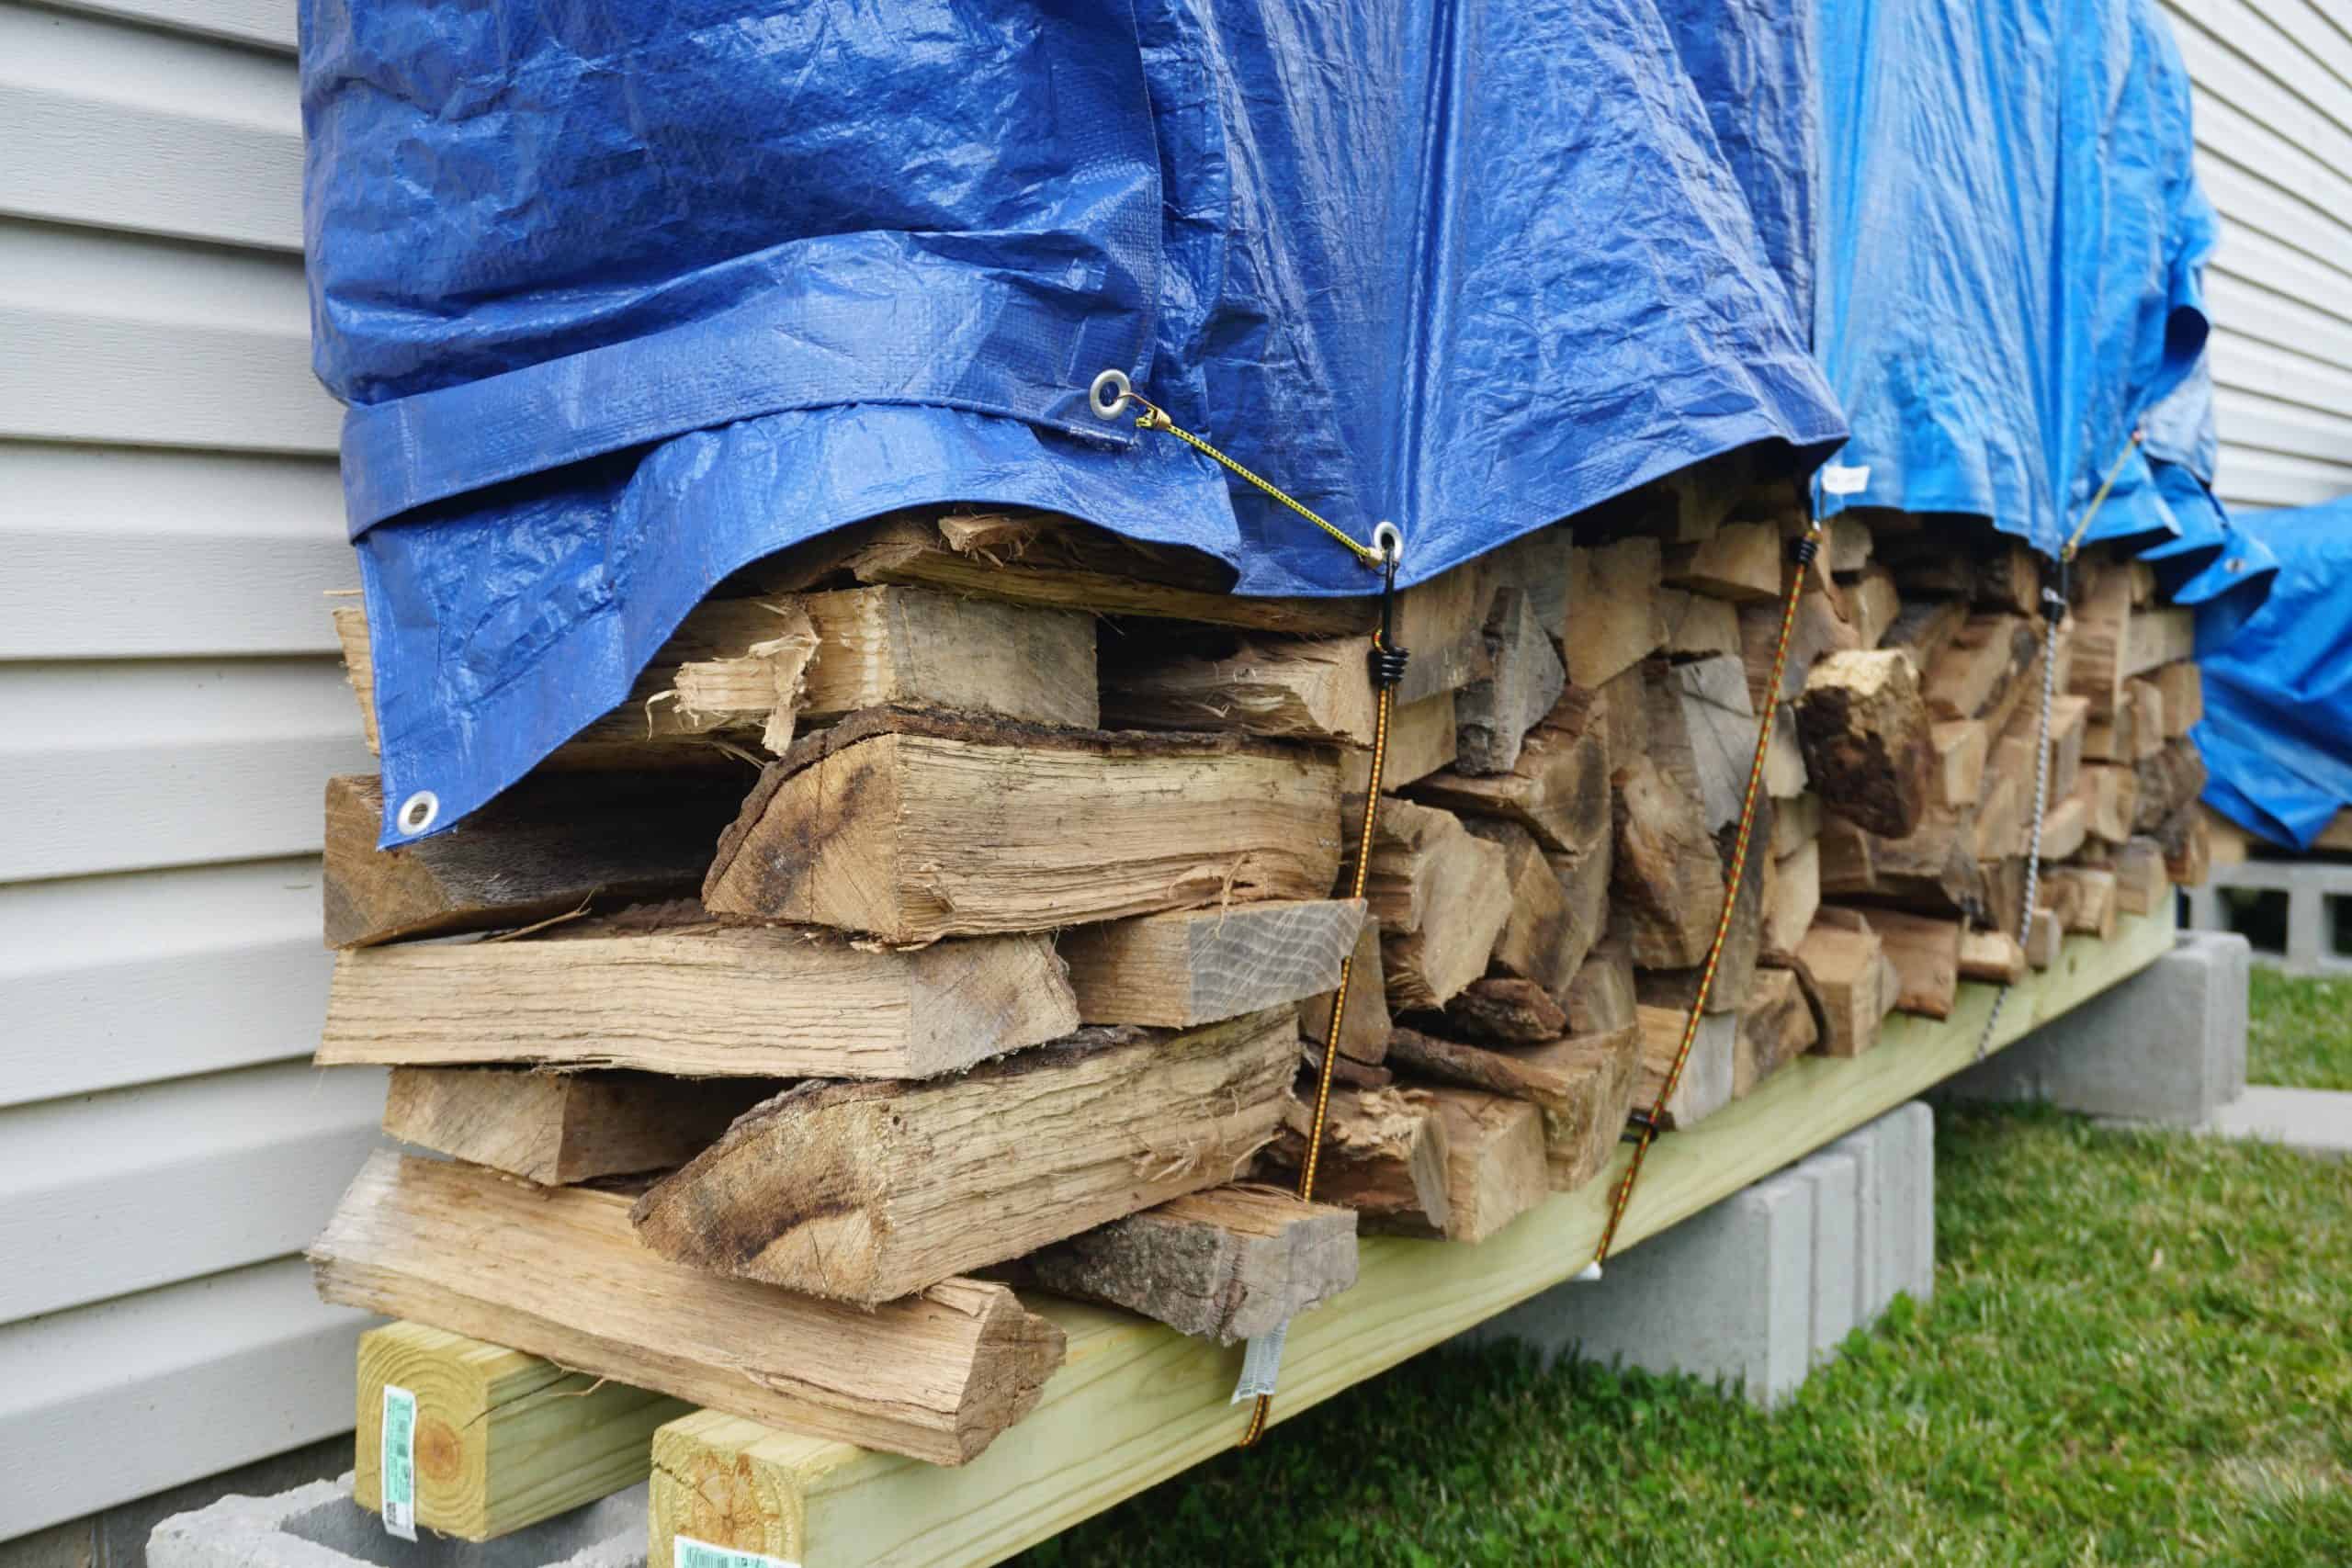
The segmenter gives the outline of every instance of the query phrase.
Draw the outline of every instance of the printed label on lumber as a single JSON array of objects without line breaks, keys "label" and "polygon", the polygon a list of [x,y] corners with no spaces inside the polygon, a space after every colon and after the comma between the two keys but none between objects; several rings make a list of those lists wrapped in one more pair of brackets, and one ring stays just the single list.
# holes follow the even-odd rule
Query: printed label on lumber
[{"label": "printed label on lumber", "polygon": [[682,1536],[674,1537],[673,1568],[798,1568],[798,1563],[789,1560],[741,1550],[722,1547]]},{"label": "printed label on lumber", "polygon": [[415,1509],[414,1435],[416,1421],[416,1398],[411,1391],[387,1383],[383,1389],[379,1472],[381,1478],[381,1517],[388,1534],[413,1542],[416,1540]]}]

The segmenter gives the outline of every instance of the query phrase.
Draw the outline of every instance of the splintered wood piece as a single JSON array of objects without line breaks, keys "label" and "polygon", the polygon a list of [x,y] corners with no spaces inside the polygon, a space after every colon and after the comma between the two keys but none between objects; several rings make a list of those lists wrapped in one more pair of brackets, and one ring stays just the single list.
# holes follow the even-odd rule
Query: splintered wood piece
[{"label": "splintered wood piece", "polygon": [[1126,1308],[1183,1332],[1230,1344],[1276,1330],[1298,1314],[1320,1304],[1353,1285],[1357,1271],[1357,1214],[1338,1205],[1301,1203],[1293,1193],[1261,1184],[1232,1184],[1189,1194],[1058,1242],[1024,1260],[1023,1271],[1046,1291]]},{"label": "splintered wood piece", "polygon": [[633,1072],[557,1073],[503,1067],[397,1067],[390,1074],[382,1126],[393,1139],[552,1186],[673,1168],[716,1141],[736,1116],[783,1087],[770,1079],[698,1080]]},{"label": "splintered wood piece", "polygon": [[2178,605],[2161,608],[2134,608],[2127,622],[2127,644],[2124,660],[2124,673],[2128,677],[2138,676],[2169,664],[2192,659],[2195,649],[2195,625],[2193,609]]},{"label": "splintered wood piece", "polygon": [[2133,817],[2134,831],[2154,834],[2164,824],[2188,811],[2201,794],[2207,779],[2207,769],[2194,743],[2185,739],[2168,742],[2155,755],[2136,766],[2140,795]]},{"label": "splintered wood piece", "polygon": [[565,1368],[821,1437],[953,1466],[969,1461],[1035,1404],[1064,1352],[1062,1330],[1023,1310],[1009,1288],[967,1280],[944,1280],[916,1296],[868,1311],[674,1264],[643,1247],[630,1231],[627,1196],[588,1188],[540,1188],[485,1168],[379,1152],[370,1157],[310,1252],[317,1292],[325,1302],[423,1321],[550,1359]]},{"label": "splintered wood piece", "polygon": [[1439,1080],[1524,1100],[1545,1110],[1581,1116],[1589,1106],[1596,1061],[1627,1029],[1587,1035],[1562,1035],[1524,1047],[1498,1048],[1400,1028],[1392,1045],[1392,1059],[1401,1066]]},{"label": "splintered wood piece", "polygon": [[887,708],[854,716],[798,744],[763,773],[719,844],[703,894],[713,912],[831,926],[909,943],[959,934],[1036,930],[1234,899],[1322,897],[1339,864],[1339,777],[1333,754],[1243,737],[1154,736],[1038,729],[979,719]]},{"label": "splintered wood piece", "polygon": [[[1446,1027],[1468,1039],[1527,1045],[1556,1038],[1567,1032],[1567,1013],[1548,989],[1530,980],[1514,976],[1489,976],[1476,980],[1448,1002],[1443,1013]],[[1394,1052],[1398,1035],[1410,1032],[1397,1031],[1391,1034],[1390,1048]]]},{"label": "splintered wood piece", "polygon": [[[1734,1012],[1704,1014],[1674,1093],[1665,1101],[1661,1127],[1687,1130],[1733,1100],[1737,1021]],[[1687,1022],[1685,1010],[1643,1006],[1637,1009],[1641,1057],[1640,1079],[1635,1097],[1637,1107],[1654,1107],[1679,1049]]]},{"label": "splintered wood piece", "polygon": [[1897,840],[1914,831],[1927,805],[1935,759],[1927,708],[1907,655],[1894,649],[1835,653],[1820,660],[1808,674],[1795,709],[1807,770],[1825,799],[1836,802],[1840,814],[1873,833]]},{"label": "splintered wood piece", "polygon": [[1661,548],[1656,538],[1634,536],[1605,545],[1572,547],[1569,556],[1566,624],[1564,630],[1566,675],[1577,686],[1597,688],[1657,650],[1665,637],[1657,600],[1662,567]]},{"label": "splintered wood piece", "polygon": [[1610,837],[1604,835],[1590,850],[1571,853],[1546,853],[1544,859],[1562,889],[1567,934],[1566,950],[1579,964],[1606,931],[1608,898],[1612,863],[1612,845]]},{"label": "splintered wood piece", "polygon": [[[924,585],[955,594],[1093,614],[1169,618],[1306,637],[1329,637],[1369,633],[1376,622],[1376,604],[1367,599],[1242,597],[1229,592],[1230,570],[1202,555],[1129,542],[1103,529],[1043,513],[925,520],[905,515],[886,518],[817,543],[824,569],[846,570],[861,582]],[[807,574],[789,556],[771,568],[786,586],[799,586]]]},{"label": "splintered wood piece", "polygon": [[1005,1260],[1171,1197],[1232,1180],[1275,1130],[1297,1065],[1295,1012],[1284,1007],[1172,1035],[1099,1029],[934,1083],[804,1083],[749,1111],[716,1144],[640,1196],[631,1216],[640,1237],[659,1254],[693,1266],[864,1305],[895,1300],[961,1271]]},{"label": "splintered wood piece", "polygon": [[1382,931],[1382,966],[1390,1007],[1399,1010],[1437,1009],[1485,971],[1489,954],[1513,908],[1503,849],[1474,837],[1448,812],[1407,801],[1384,800],[1378,818],[1366,895]]},{"label": "splintered wood piece", "polygon": [[[1339,1051],[1344,1062],[1349,1058],[1370,1066],[1383,1062],[1393,1025],[1385,996],[1379,920],[1367,917],[1351,949],[1350,981],[1344,1013],[1340,1021]],[[1337,979],[1332,989],[1307,998],[1299,1006],[1301,1037],[1321,1044],[1329,1032]]]},{"label": "splintered wood piece", "polygon": [[[1455,761],[1456,731],[1455,694],[1448,690],[1393,708],[1387,749],[1383,762],[1383,790],[1394,791],[1449,766]],[[1342,811],[1351,829],[1359,818],[1369,786],[1372,754],[1368,749],[1350,749],[1341,754]]]},{"label": "splintered wood piece", "polygon": [[1819,843],[1809,839],[1794,852],[1773,862],[1766,894],[1759,939],[1760,953],[1783,957],[1792,953],[1810,927],[1822,897]]},{"label": "splintered wood piece", "polygon": [[646,774],[566,772],[528,776],[447,832],[387,851],[377,849],[384,810],[379,778],[369,774],[332,777],[326,785],[323,878],[324,929],[327,945],[348,948],[420,937],[528,924],[584,908],[691,895],[709,864],[713,846],[741,802],[742,774],[692,772]]},{"label": "splintered wood piece", "polygon": [[[1446,1134],[1447,1218],[1441,1233],[1446,1240],[1476,1244],[1496,1234],[1512,1220],[1541,1203],[1549,1193],[1548,1172],[1542,1112],[1532,1103],[1469,1089],[1444,1088],[1429,1090]],[[1384,1222],[1374,1220],[1374,1229],[1391,1228]]]},{"label": "splintered wood piece", "polygon": [[1662,651],[1677,660],[1727,656],[1737,658],[1741,653],[1736,606],[1729,601],[1676,589],[1661,588],[1657,598],[1657,613],[1663,630]]},{"label": "splintered wood piece", "polygon": [[2011,986],[2023,978],[2028,967],[2026,953],[2015,938],[1998,930],[1963,931],[1960,947],[1959,974],[1962,979]]},{"label": "splintered wood piece", "polygon": [[2117,882],[2117,904],[2120,912],[2139,915],[2154,914],[2168,892],[2162,846],[2153,837],[2133,836],[2117,849],[2112,867]]},{"label": "splintered wood piece", "polygon": [[1931,776],[1930,803],[1949,807],[1978,805],[1982,797],[1989,739],[1987,729],[1980,720],[1943,720],[1931,725],[1930,743],[1936,754],[1936,765]]},{"label": "splintered wood piece", "polygon": [[1412,799],[1460,813],[1515,821],[1527,828],[1547,852],[1581,853],[1608,834],[1610,820],[1609,749],[1599,726],[1592,723],[1593,693],[1570,687],[1550,715],[1528,735],[1510,773],[1476,778],[1450,769],[1421,779],[1406,791]]},{"label": "splintered wood piece", "polygon": [[2018,683],[2039,652],[2039,641],[2029,620],[2018,615],[1983,615],[1971,616],[1930,664],[1924,696],[1935,719],[1949,720],[1985,716],[1993,713]]},{"label": "splintered wood piece", "polygon": [[2047,970],[2059,955],[2064,940],[2063,925],[2054,910],[2045,905],[2035,909],[2030,926],[2024,939],[2024,953],[2028,964],[2035,970]]},{"label": "splintered wood piece", "polygon": [[1829,1057],[1857,1057],[1876,1043],[1883,1018],[1894,1002],[1883,981],[1886,972],[1883,942],[1865,922],[1844,923],[1829,918],[1838,912],[1825,906],[1794,952],[1792,966],[1811,997],[1823,1022],[1818,1049]]},{"label": "splintered wood piece", "polygon": [[[1772,866],[1768,855],[1750,853],[1744,877],[1734,896],[1730,919],[1715,964],[1713,978],[1704,1002],[1710,1013],[1734,1011],[1748,989],[1762,946],[1763,899]],[[1637,979],[1637,993],[1643,1002],[1687,1008],[1697,997],[1702,967],[1644,971]],[[1728,877],[1736,840],[1736,828],[1729,825],[1716,834],[1716,848]],[[1759,801],[1759,810],[1769,818],[1770,801]],[[1769,836],[1769,819],[1759,827]]]},{"label": "splintered wood piece", "polygon": [[[1374,1091],[1334,1087],[1329,1105],[1315,1190],[1316,1201],[1351,1208],[1364,1221],[1390,1222],[1422,1235],[1443,1235],[1450,1215],[1447,1128],[1429,1090],[1398,1087]],[[1262,1162],[1271,1170],[1295,1173],[1303,1161],[1311,1122],[1311,1108],[1294,1096]]]},{"label": "splintered wood piece", "polygon": [[319,1064],[468,1065],[514,1063],[626,1067],[691,1077],[919,1078],[958,1070],[989,1057],[1055,1039],[1077,1027],[1078,1008],[1046,936],[945,942],[914,952],[863,950],[836,935],[787,929],[697,924],[616,934],[581,921],[531,939],[503,942],[408,944],[356,950],[338,955],[330,992]]},{"label": "splintered wood piece", "polygon": [[1677,547],[1667,554],[1661,577],[1667,584],[1736,603],[1760,603],[1777,600],[1781,591],[1781,540],[1778,528],[1768,523],[1730,523],[1702,542]]},{"label": "splintered wood piece", "polygon": [[1555,1077],[1556,1087],[1539,1107],[1543,1110],[1550,1188],[1555,1191],[1575,1190],[1598,1178],[1615,1155],[1641,1081],[1641,1032],[1637,1022],[1630,1021],[1613,1030],[1571,1036],[1536,1049]]},{"label": "splintered wood piece", "polygon": [[2083,849],[2088,838],[2089,803],[2079,784],[2076,792],[2050,805],[2044,816],[2040,848],[2040,858],[2045,862],[2070,859]]},{"label": "splintered wood piece", "polygon": [[1507,585],[1497,594],[1497,609],[1485,632],[1491,672],[1487,678],[1466,684],[1456,694],[1457,736],[1455,771],[1467,775],[1490,775],[1509,773],[1519,758],[1525,736],[1547,715],[1563,694],[1565,670],[1528,594]]},{"label": "splintered wood piece", "polygon": [[2083,867],[2052,867],[2045,871],[2043,882],[2052,908],[2065,931],[2086,933],[2109,941],[2114,934],[2118,918],[2118,880],[2113,871]]},{"label": "splintered wood piece", "polygon": [[1365,905],[1357,900],[1277,900],[1216,908],[1172,911],[1071,929],[1057,944],[1084,1023],[1190,1027],[1293,1002],[1336,987],[1340,966],[1355,946],[1364,923]]},{"label": "splintered wood piece", "polygon": [[2125,681],[2134,672],[2128,667],[2132,591],[2127,574],[2109,571],[2095,577],[2069,618],[2073,630],[2073,660],[2064,689],[2089,699],[2089,718],[2094,722],[2112,722],[2122,703]]},{"label": "splintered wood piece", "polygon": [[1651,759],[1638,756],[1619,769],[1614,781],[1616,831],[1611,867],[1611,930],[1623,932],[1635,964],[1653,968],[1682,968],[1702,963],[1725,896],[1723,868],[1695,799],[1677,789]]},{"label": "splintered wood piece", "polygon": [[1622,942],[1605,942],[1597,946],[1579,968],[1565,997],[1569,1032],[1577,1036],[1612,1032],[1634,1024],[1635,987],[1629,952]]},{"label": "splintered wood piece", "polygon": [[1188,731],[1238,731],[1267,736],[1327,739],[1369,748],[1374,736],[1375,695],[1367,672],[1372,639],[1362,637],[1315,640],[1242,639],[1211,652],[1163,652],[1150,643],[1135,652],[1114,648],[1122,656],[1106,664],[1102,676],[1103,716],[1112,727]]},{"label": "splintered wood piece", "polygon": [[1818,1030],[1796,975],[1786,969],[1758,969],[1753,987],[1737,1010],[1733,1087],[1734,1098],[1742,1098],[1783,1065],[1809,1050],[1818,1038]]},{"label": "splintered wood piece", "polygon": [[[1341,1055],[1333,1067],[1333,1083],[1361,1089],[1375,1089],[1389,1087],[1395,1080],[1395,1074],[1385,1066],[1365,1064]],[[1300,1060],[1304,1070],[1312,1077],[1319,1077],[1323,1064],[1322,1047],[1302,1038],[1300,1049]]]},{"label": "splintered wood piece", "polygon": [[1512,897],[1510,915],[1495,942],[1489,961],[1490,967],[1553,992],[1565,988],[1598,933],[1590,912],[1571,909],[1571,888],[1539,849],[1532,834],[1516,823],[1472,818],[1464,824],[1474,836],[1498,846],[1505,854],[1504,874]]},{"label": "splintered wood piece", "polygon": [[2158,692],[2162,707],[2161,732],[2167,740],[2185,737],[2203,717],[2203,699],[2200,667],[2185,658],[2155,670],[2151,678]]},{"label": "splintered wood piece", "polygon": [[[1860,638],[1829,592],[1811,579],[1800,596],[1778,700],[1790,703],[1799,695],[1807,672],[1819,660],[1836,652],[1860,649]],[[1739,616],[1743,660],[1752,709],[1760,712],[1767,700],[1774,647],[1781,626],[1781,608],[1776,603],[1742,605]]]},{"label": "splintered wood piece", "polygon": [[2132,835],[2138,798],[2138,776],[2132,768],[2113,764],[2092,764],[2082,768],[2077,787],[2086,800],[2087,834],[2109,844],[2120,844]]},{"label": "splintered wood piece", "polygon": [[1850,578],[1839,577],[1839,586],[1860,649],[1878,649],[1901,615],[1903,603],[1893,573],[1882,566],[1872,566]]},{"label": "splintered wood piece", "polygon": [[356,1439],[351,1500],[370,1513],[381,1514],[384,1391],[388,1385],[407,1392],[414,1400],[413,1523],[467,1540],[482,1541],[507,1534],[644,1481],[650,1470],[649,1444],[657,1427],[693,1411],[680,1400],[565,1369],[537,1357],[420,1324],[394,1323],[360,1335],[357,1352]]},{"label": "splintered wood piece", "polygon": [[1894,1003],[1897,1010],[1940,1019],[1948,1017],[1956,1001],[1962,927],[1956,921],[1897,911],[1873,908],[1860,911],[1883,944],[1885,956],[1894,968],[1899,987]]}]

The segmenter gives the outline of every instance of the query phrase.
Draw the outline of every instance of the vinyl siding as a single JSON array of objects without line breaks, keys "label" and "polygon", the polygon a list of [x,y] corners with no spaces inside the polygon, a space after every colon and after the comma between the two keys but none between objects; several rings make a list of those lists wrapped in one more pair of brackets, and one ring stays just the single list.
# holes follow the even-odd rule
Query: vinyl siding
[{"label": "vinyl siding", "polygon": [[2195,89],[2197,172],[2222,217],[2222,241],[2208,278],[2218,425],[2222,444],[2216,485],[2230,505],[2253,509],[2307,505],[2352,492],[2352,5],[2346,0],[2166,0]]},{"label": "vinyl siding", "polygon": [[300,148],[290,0],[163,0],[53,8],[0,5],[0,1540],[348,1429],[356,1314],[318,1304],[300,1253],[377,1134],[381,1075],[311,1068],[329,964],[319,939],[320,793],[327,774],[368,766],[334,650],[326,592],[354,583],[333,457],[340,412],[311,375],[300,244]]}]

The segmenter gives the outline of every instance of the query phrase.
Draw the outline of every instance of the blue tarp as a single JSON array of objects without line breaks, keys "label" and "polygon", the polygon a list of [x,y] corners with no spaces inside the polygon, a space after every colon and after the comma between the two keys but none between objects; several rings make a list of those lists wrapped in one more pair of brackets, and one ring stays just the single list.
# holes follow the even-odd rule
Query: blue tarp
[{"label": "blue tarp", "polygon": [[2210,769],[2205,801],[2246,828],[2279,844],[2305,850],[2339,810],[2352,804],[2352,497],[2309,508],[2247,514],[2239,520],[2241,532],[2267,548],[2278,569],[2267,599],[2231,640],[2217,648],[2200,647],[2205,716],[2192,734]]},{"label": "blue tarp", "polygon": [[1787,442],[1807,464],[1846,434],[1786,288],[1806,265],[1809,164],[1760,137],[1725,156],[1722,89],[1794,69],[1774,6],[1724,8],[1701,69],[1719,88],[1713,119],[1656,0],[1274,0],[1261,5],[697,0],[664,6],[303,0],[301,17],[307,222],[318,373],[348,405],[344,472],[372,633],[386,800],[433,791],[445,829],[625,695],[636,672],[698,598],[741,565],[822,531],[896,508],[963,500],[1046,507],[1229,562],[1241,593],[1366,592],[1363,567],[1184,448],[1092,420],[1082,400],[1098,370],[1122,367],[1171,412],[1358,534],[1387,516],[1406,528],[1412,581],[1691,462],[1761,440]]}]

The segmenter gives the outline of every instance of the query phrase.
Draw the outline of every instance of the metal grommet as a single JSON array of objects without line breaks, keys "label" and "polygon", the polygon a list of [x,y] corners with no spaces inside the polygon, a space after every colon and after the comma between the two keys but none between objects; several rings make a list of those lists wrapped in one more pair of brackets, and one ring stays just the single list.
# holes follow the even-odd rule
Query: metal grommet
[{"label": "metal grommet", "polygon": [[438,818],[439,803],[436,795],[430,791],[416,791],[402,802],[395,817],[395,823],[405,835],[415,836],[427,830]]},{"label": "metal grommet", "polygon": [[1404,536],[1400,528],[1391,521],[1383,520],[1376,525],[1373,534],[1373,546],[1384,561],[1393,564],[1401,564],[1404,544]]},{"label": "metal grommet", "polygon": [[[1106,422],[1115,420],[1126,408],[1132,398],[1132,387],[1128,376],[1119,368],[1110,368],[1102,371],[1093,379],[1089,395],[1090,407],[1096,417]],[[1106,390],[1113,395],[1106,399]]]}]

